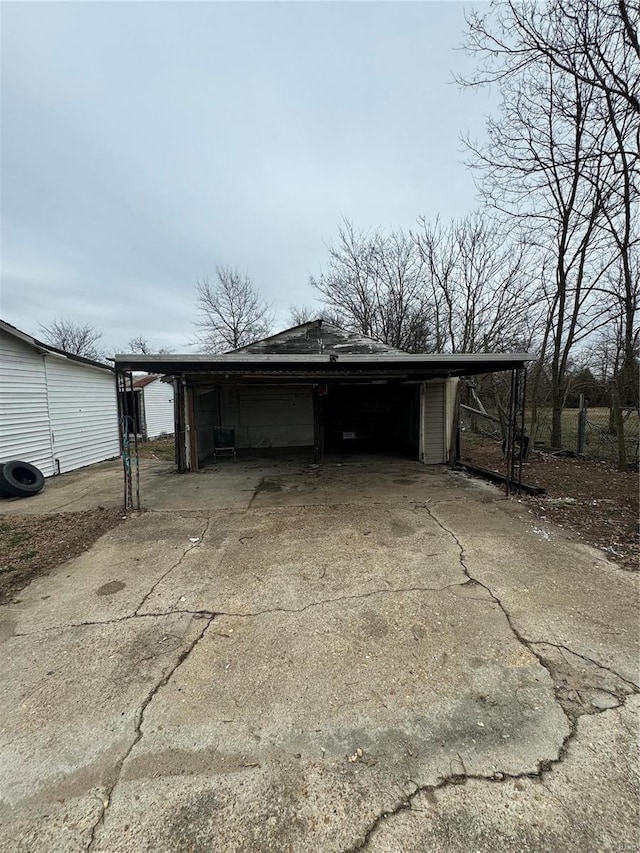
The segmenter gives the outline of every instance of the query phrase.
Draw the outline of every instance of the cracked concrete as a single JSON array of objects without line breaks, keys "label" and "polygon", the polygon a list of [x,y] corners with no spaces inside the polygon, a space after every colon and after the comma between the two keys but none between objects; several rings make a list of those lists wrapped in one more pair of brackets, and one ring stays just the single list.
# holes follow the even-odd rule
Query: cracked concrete
[{"label": "cracked concrete", "polygon": [[[0,612],[4,691],[0,695],[0,850],[183,851],[439,851],[514,849],[561,851],[637,849],[638,766],[629,758],[637,719],[638,667],[637,578],[614,570],[595,552],[568,542],[554,531],[549,541],[537,536],[520,505],[463,476],[410,463],[378,461],[318,467],[295,462],[220,466],[217,472],[176,478],[156,468],[146,498],[155,511],[131,518],[80,557],[36,581]],[[78,477],[48,501],[81,505],[86,483]],[[178,511],[168,512],[171,491]]]},{"label": "cracked concrete", "polygon": [[585,853],[635,853],[640,846],[640,820],[638,797],[640,757],[638,753],[638,697],[633,697],[626,706],[592,717],[582,717],[577,724],[577,735],[568,748],[564,761],[551,772],[537,778],[506,779],[499,785],[488,785],[481,780],[468,779],[418,791],[406,798],[394,813],[380,819],[353,851],[366,848],[371,853],[411,850],[456,853],[491,853],[503,849],[538,851],[578,850]]}]

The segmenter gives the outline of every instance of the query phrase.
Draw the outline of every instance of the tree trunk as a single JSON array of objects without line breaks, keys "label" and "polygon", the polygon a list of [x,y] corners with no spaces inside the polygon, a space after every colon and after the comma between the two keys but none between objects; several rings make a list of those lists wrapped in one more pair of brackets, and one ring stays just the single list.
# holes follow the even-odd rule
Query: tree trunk
[{"label": "tree trunk", "polygon": [[627,471],[627,466],[626,449],[624,433],[624,421],[622,411],[618,381],[615,379],[611,381],[611,403],[616,425],[617,443],[618,467],[623,471]]},{"label": "tree trunk", "polygon": [[554,364],[552,371],[552,414],[551,445],[553,449],[562,450],[562,417],[564,393],[560,380],[559,372]]},{"label": "tree trunk", "polygon": [[[533,450],[537,436],[539,418],[538,413],[539,392],[540,384],[543,369],[542,355],[536,365],[530,395],[530,421],[529,428],[530,446]],[[544,345],[546,348],[546,339]]]}]

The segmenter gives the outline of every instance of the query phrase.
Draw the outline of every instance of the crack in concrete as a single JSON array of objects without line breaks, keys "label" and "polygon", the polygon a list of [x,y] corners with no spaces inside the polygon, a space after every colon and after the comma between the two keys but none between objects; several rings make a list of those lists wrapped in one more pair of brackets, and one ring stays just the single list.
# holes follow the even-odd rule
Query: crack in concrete
[{"label": "crack in concrete", "polygon": [[107,811],[111,804],[114,791],[121,777],[123,766],[135,747],[139,743],[143,736],[142,726],[146,709],[160,690],[167,685],[180,666],[184,663],[201,640],[212,623],[215,616],[211,615],[188,647],[181,652],[172,667],[162,675],[160,679],[150,690],[136,712],[134,724],[134,737],[131,743],[113,769],[113,777],[101,802],[102,806],[98,817],[91,829],[89,840],[86,847],[86,853],[92,851],[100,830],[104,824]]},{"label": "crack in concrete", "polygon": [[[544,784],[544,775],[553,770],[554,766],[562,763],[566,758],[570,742],[577,732],[577,725],[570,722],[572,729],[561,745],[557,758],[539,762],[535,771],[525,771],[518,773],[497,772],[491,775],[460,773],[452,773],[442,778],[434,784],[420,785],[413,780],[407,780],[414,786],[414,790],[404,796],[393,808],[380,812],[367,828],[359,841],[344,850],[343,853],[358,853],[365,850],[377,832],[384,821],[397,815],[404,811],[423,811],[413,807],[414,800],[422,794],[428,795],[444,788],[464,785],[469,781],[498,784],[525,779],[538,780],[546,790],[550,790]],[[619,710],[619,706],[611,709],[605,709],[600,713],[606,713]]]},{"label": "crack in concrete", "polygon": [[[203,618],[224,616],[240,618],[252,618],[275,613],[301,613],[312,608],[348,601],[362,599],[377,595],[390,595],[414,592],[442,592],[452,588],[463,587],[475,581],[466,580],[464,581],[435,587],[421,586],[379,589],[357,594],[317,600],[298,608],[273,607],[257,611],[228,611],[200,609],[174,608],[164,611],[150,611],[143,613],[135,612],[111,619],[86,621],[53,626],[30,632],[16,632],[11,636],[18,637],[29,637],[51,632],[86,627],[117,624],[133,619],[156,618],[164,618],[174,615],[190,615],[197,618]],[[490,602],[489,598],[475,599]]]},{"label": "crack in concrete", "polygon": [[180,566],[187,555],[201,544],[211,524],[211,514],[208,514],[204,529],[197,542],[193,543],[185,549],[179,560],[166,571],[158,577],[149,590],[145,595],[135,610],[134,615],[139,615],[140,610],[161,582],[174,570]]},{"label": "crack in concrete", "polygon": [[626,678],[610,667],[586,655],[577,652],[565,645],[556,643],[546,640],[532,640],[528,642],[532,645],[547,645],[567,652],[601,669],[610,673],[633,690],[634,693],[640,692],[640,685]]},{"label": "crack in concrete", "polygon": [[[502,782],[508,779],[535,778],[543,782],[545,773],[550,771],[554,766],[563,762],[567,755],[570,744],[576,735],[578,727],[578,718],[574,719],[567,714],[556,694],[553,668],[533,646],[546,644],[566,651],[614,675],[636,692],[640,691],[637,685],[621,676],[612,669],[584,655],[580,655],[566,646],[544,641],[528,641],[516,627],[509,612],[490,587],[474,577],[465,563],[465,549],[456,534],[442,523],[428,505],[422,503],[422,507],[439,527],[453,538],[460,552],[459,562],[468,580],[484,588],[503,613],[511,631],[518,641],[534,656],[550,675],[554,689],[554,695],[566,718],[569,726],[569,732],[563,741],[555,759],[539,762],[536,771],[517,774],[500,773],[490,776],[471,774],[450,774],[435,785],[419,786],[412,780],[415,790],[404,798],[392,809],[381,812],[370,825],[359,842],[347,849],[344,853],[356,853],[365,849],[383,822],[405,810],[411,809],[414,800],[419,794],[433,792],[444,787],[459,784],[464,784],[470,779],[492,782]],[[599,713],[605,713],[609,710],[617,710],[624,704],[625,698],[616,697],[620,704],[613,709],[602,709]]]},{"label": "crack in concrete", "polygon": [[636,692],[640,691],[640,686],[622,676],[611,668],[595,660],[577,652],[567,646],[544,640],[528,640],[515,625],[512,617],[506,607],[489,586],[473,576],[465,562],[465,551],[464,547],[454,532],[445,526],[426,503],[420,505],[440,528],[451,536],[455,542],[460,552],[459,561],[462,569],[469,582],[476,584],[485,589],[493,602],[497,604],[504,615],[510,629],[518,641],[529,650],[550,675],[553,683],[555,680],[552,668],[546,661],[543,655],[536,650],[533,646],[546,644],[566,651],[612,674],[630,687]]},{"label": "crack in concrete", "polygon": [[12,635],[14,637],[29,637],[56,631],[69,630],[77,628],[90,627],[118,624],[131,620],[138,619],[149,619],[165,618],[174,615],[190,615],[196,618],[212,618],[218,615],[224,615],[206,610],[196,610],[176,609],[176,610],[142,613],[144,614],[134,613],[115,618],[103,620],[86,621],[78,623],[69,623],[65,625],[61,625],[53,626],[30,632],[17,632]]},{"label": "crack in concrete", "polygon": [[358,600],[378,595],[385,595],[402,594],[412,592],[441,592],[451,588],[466,585],[469,581],[464,581],[435,587],[417,586],[398,588],[384,588],[356,594],[318,600],[298,608],[274,607],[252,612],[234,612],[220,611],[219,615],[243,618],[250,618],[273,613],[301,613],[313,608],[353,600]]}]

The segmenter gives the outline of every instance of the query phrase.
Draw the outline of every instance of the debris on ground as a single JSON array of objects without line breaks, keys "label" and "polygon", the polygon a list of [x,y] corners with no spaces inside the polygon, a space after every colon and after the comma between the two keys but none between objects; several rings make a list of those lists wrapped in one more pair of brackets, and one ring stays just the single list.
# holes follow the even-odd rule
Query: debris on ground
[{"label": "debris on ground", "polygon": [[[628,570],[638,570],[640,553],[638,473],[630,471],[624,473],[608,463],[582,458],[563,457],[534,450],[523,466],[522,479],[527,483],[545,488],[546,495],[530,496],[525,494],[521,495],[522,504],[528,504],[538,517],[563,528],[585,542],[599,549],[610,558]],[[505,463],[499,442],[479,442],[461,450],[461,458],[485,467],[505,472]]]}]

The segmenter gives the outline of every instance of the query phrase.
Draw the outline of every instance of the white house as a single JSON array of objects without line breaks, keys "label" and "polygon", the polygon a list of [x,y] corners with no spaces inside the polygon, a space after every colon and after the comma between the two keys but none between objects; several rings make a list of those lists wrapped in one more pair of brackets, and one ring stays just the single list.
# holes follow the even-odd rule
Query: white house
[{"label": "white house", "polygon": [[162,382],[159,375],[148,375],[134,380],[133,385],[136,395],[136,414],[138,425],[138,432],[146,439],[151,439],[165,434],[171,436],[174,432],[174,393],[173,384]]},{"label": "white house", "polygon": [[66,472],[119,455],[120,451],[115,375],[112,368],[82,357],[64,353],[0,320],[0,463],[16,459],[34,464],[46,476]]}]

